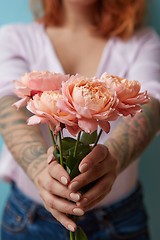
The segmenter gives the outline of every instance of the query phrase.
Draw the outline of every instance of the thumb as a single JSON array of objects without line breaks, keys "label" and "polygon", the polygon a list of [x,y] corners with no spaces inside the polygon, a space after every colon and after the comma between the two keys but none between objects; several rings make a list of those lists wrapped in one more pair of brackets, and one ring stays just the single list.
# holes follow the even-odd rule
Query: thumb
[{"label": "thumb", "polygon": [[79,171],[82,173],[86,172],[89,169],[94,166],[98,163],[104,160],[107,156],[109,152],[107,147],[105,145],[99,144],[97,146],[93,148],[93,149],[81,162],[79,166]]}]

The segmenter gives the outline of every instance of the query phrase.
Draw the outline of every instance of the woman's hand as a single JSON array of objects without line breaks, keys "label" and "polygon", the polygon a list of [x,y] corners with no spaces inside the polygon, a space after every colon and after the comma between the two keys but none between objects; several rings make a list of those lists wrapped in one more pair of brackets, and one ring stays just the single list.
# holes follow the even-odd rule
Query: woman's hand
[{"label": "woman's hand", "polygon": [[82,207],[85,211],[88,210],[92,208],[98,203],[109,193],[116,178],[119,172],[119,162],[110,154],[108,148],[104,145],[100,145],[99,143],[81,162],[79,168],[81,174],[73,179],[69,184],[68,188],[73,191],[77,191],[84,186],[96,180],[97,180],[95,185],[89,190],[84,194],[82,198],[77,204],[78,207]]},{"label": "woman's hand", "polygon": [[[75,223],[70,219],[66,216],[66,213],[73,215],[75,215],[80,216],[84,214],[84,212],[82,208],[77,207],[76,202],[80,200],[81,198],[81,194],[68,188],[68,185],[70,181],[70,178],[68,174],[61,165],[57,163],[53,156],[53,148],[51,147],[48,151],[48,166],[36,177],[35,182],[36,185],[39,191],[39,193],[43,201],[45,208],[65,227],[69,230],[71,231],[75,231],[77,227]],[[67,199],[73,202],[70,202],[65,199]]]}]

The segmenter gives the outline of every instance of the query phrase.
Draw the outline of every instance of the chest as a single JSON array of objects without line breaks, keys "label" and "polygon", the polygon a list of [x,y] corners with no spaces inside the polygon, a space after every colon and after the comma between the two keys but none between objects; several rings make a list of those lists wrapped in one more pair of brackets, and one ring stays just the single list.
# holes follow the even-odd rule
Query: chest
[{"label": "chest", "polygon": [[106,39],[90,36],[85,36],[81,34],[70,34],[66,32],[54,31],[49,31],[48,29],[47,33],[53,46],[57,56],[61,64],[63,69],[66,74],[74,74],[78,73],[85,76],[90,77],[96,75],[97,71],[98,70],[103,53],[104,49],[107,44],[107,43]]}]

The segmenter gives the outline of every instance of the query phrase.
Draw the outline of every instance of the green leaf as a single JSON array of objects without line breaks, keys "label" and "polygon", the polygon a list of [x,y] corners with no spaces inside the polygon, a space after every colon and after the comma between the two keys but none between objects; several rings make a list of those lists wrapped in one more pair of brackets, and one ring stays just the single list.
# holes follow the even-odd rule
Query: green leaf
[{"label": "green leaf", "polygon": [[66,170],[69,175],[70,175],[71,171],[69,167],[66,166]]},{"label": "green leaf", "polygon": [[81,137],[80,142],[84,143],[85,144],[91,144],[95,143],[95,142],[97,138],[97,130],[92,133],[91,134],[84,132],[83,133]]},{"label": "green leaf", "polygon": [[75,147],[72,147],[64,151],[63,149],[63,156],[68,156],[73,155]]},{"label": "green leaf", "polygon": [[77,158],[82,160],[91,150],[91,147],[88,145],[81,144],[78,146],[77,157]]},{"label": "green leaf", "polygon": [[90,146],[88,145],[84,145],[80,144],[78,147],[78,153],[76,157],[76,162],[73,169],[72,170],[70,174],[70,178],[72,179],[78,175],[80,174],[79,169],[79,165],[81,161],[91,150]]},{"label": "green leaf", "polygon": [[62,139],[62,146],[64,151],[69,150],[69,149],[74,147],[76,143],[76,140],[70,137],[66,137]]},{"label": "green leaf", "polygon": [[77,231],[75,240],[88,240],[88,239],[84,231],[79,227],[78,231]]},{"label": "green leaf", "polygon": [[71,172],[74,167],[76,163],[76,158],[73,157],[73,154],[69,156],[66,160],[66,165],[70,170]]}]

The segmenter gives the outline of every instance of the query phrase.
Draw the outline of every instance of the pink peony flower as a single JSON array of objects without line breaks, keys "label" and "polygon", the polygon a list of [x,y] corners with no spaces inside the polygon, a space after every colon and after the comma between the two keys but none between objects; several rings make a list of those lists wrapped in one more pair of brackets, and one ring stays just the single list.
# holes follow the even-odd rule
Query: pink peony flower
[{"label": "pink peony flower", "polygon": [[65,75],[57,73],[55,73],[47,71],[40,72],[36,71],[32,71],[34,72],[27,73],[23,75],[22,74],[21,81],[15,80],[13,81],[16,89],[12,91],[18,96],[18,97],[23,98],[12,105],[17,107],[17,109],[18,109],[26,105],[26,104],[36,93],[42,94],[43,91],[56,90],[60,90],[62,85],[63,80],[64,81],[66,81],[69,79],[69,75]]},{"label": "pink peony flower", "polygon": [[128,81],[127,79],[116,76],[109,75],[106,73],[104,73],[101,77],[101,81],[105,82],[107,84],[113,89],[115,90],[119,99],[119,103],[117,106],[117,110],[122,114],[125,116],[129,115],[134,116],[136,113],[141,111],[142,109],[140,105],[139,107],[139,103],[141,105],[149,102],[149,98],[147,94],[147,92],[140,93],[140,90],[141,86],[139,82],[134,80],[135,81]]},{"label": "pink peony flower", "polygon": [[58,107],[62,110],[66,111],[75,116],[78,120],[78,125],[84,132],[91,133],[97,129],[98,125],[106,132],[108,133],[110,129],[110,125],[108,121],[112,120],[116,120],[120,115],[115,109],[118,103],[118,100],[115,92],[104,83],[100,81],[96,78],[89,79],[79,75],[72,76],[67,82],[62,82],[62,94],[64,99],[58,100]]},{"label": "pink peony flower", "polygon": [[76,118],[72,115],[64,111],[60,111],[57,106],[57,100],[59,99],[63,99],[63,97],[60,91],[44,91],[41,95],[37,94],[33,96],[33,100],[32,98],[28,103],[27,108],[30,111],[35,114],[27,120],[28,125],[33,125],[41,123],[46,123],[50,126],[51,130],[55,132],[56,133],[61,130],[60,123],[64,123],[71,134],[74,135],[79,131],[79,128],[76,122]]}]

